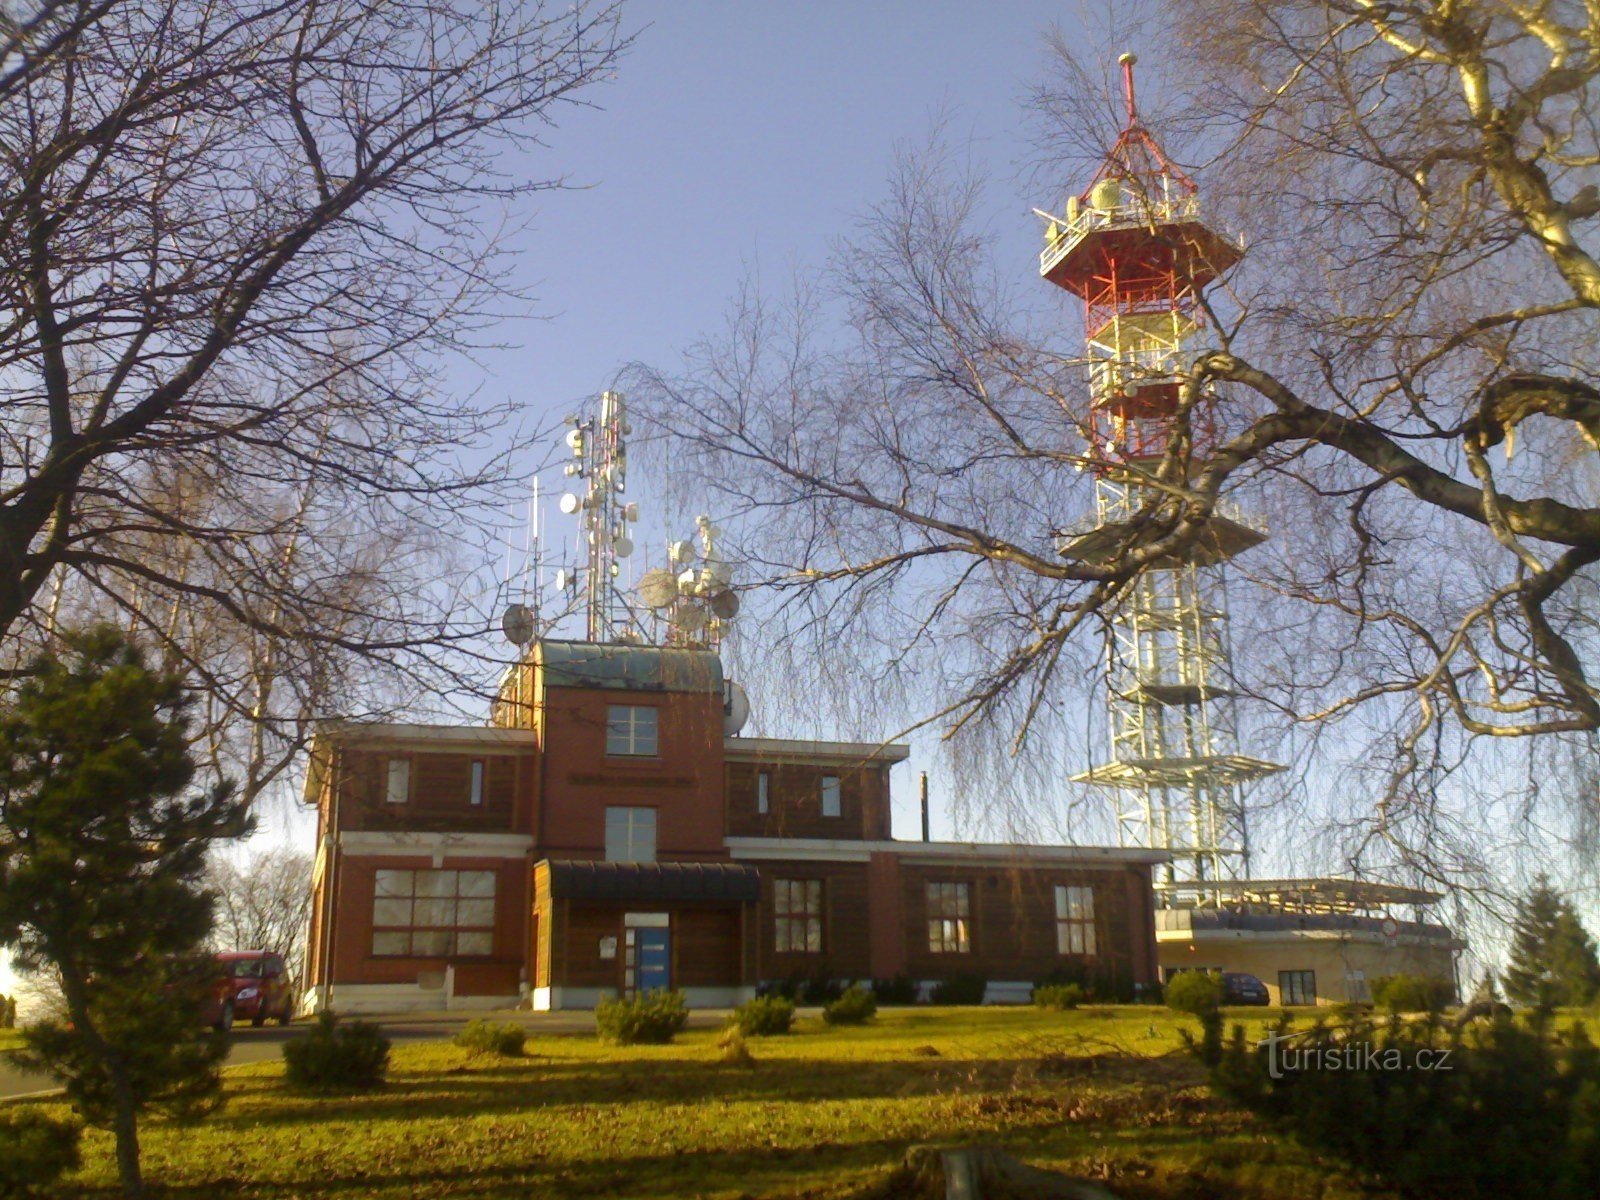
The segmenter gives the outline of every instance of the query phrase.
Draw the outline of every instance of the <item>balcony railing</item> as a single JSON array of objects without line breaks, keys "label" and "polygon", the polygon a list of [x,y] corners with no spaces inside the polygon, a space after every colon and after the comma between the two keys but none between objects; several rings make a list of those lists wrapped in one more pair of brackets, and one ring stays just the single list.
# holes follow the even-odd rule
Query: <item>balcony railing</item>
[{"label": "balcony railing", "polygon": [[1199,218],[1200,210],[1198,195],[1148,196],[1124,192],[1123,203],[1108,207],[1083,207],[1063,218],[1051,216],[1046,231],[1046,246],[1040,256],[1040,273],[1047,276],[1090,233],[1108,229],[1144,227]]}]

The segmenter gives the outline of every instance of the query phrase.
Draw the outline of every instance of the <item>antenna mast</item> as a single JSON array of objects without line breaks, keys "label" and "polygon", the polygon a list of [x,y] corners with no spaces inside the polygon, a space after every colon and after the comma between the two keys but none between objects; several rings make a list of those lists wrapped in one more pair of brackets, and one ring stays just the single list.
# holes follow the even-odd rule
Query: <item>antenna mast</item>
[{"label": "antenna mast", "polygon": [[581,513],[587,560],[582,579],[585,600],[587,640],[595,643],[628,639],[632,632],[626,617],[619,625],[616,615],[616,579],[619,574],[619,560],[630,556],[634,547],[628,527],[638,519],[638,505],[626,501],[626,437],[630,430],[626,417],[624,396],[608,390],[602,394],[597,418],[573,418],[565,440],[575,459],[566,466],[565,475],[587,480],[587,491],[582,498],[569,492],[561,498],[560,509],[569,515]]}]

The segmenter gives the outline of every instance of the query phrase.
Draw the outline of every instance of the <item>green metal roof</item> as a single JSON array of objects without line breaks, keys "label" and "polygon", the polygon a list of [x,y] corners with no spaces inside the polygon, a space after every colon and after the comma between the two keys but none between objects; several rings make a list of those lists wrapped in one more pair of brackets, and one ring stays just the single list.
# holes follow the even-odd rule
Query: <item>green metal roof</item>
[{"label": "green metal roof", "polygon": [[618,643],[601,643],[543,640],[535,646],[535,659],[543,667],[545,687],[605,688],[628,691],[684,692],[722,695],[723,677],[719,656],[713,651]]}]

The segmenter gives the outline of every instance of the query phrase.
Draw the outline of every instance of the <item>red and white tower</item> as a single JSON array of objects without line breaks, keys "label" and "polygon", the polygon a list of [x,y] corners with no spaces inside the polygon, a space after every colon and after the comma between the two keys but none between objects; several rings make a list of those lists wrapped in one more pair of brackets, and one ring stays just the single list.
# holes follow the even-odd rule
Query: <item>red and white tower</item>
[{"label": "red and white tower", "polygon": [[[1164,152],[1138,118],[1133,83],[1134,56],[1122,55],[1127,122],[1085,191],[1067,199],[1064,216],[1049,214],[1040,275],[1084,300],[1087,347],[1089,463],[1096,476],[1097,518],[1093,527],[1065,538],[1064,556],[1109,563],[1139,541],[1141,518],[1158,500],[1156,473],[1171,447],[1195,469],[1214,446],[1216,395],[1203,394],[1184,410],[1183,383],[1204,329],[1203,292],[1239,261],[1242,248],[1203,221],[1197,186]],[[1180,892],[1184,883],[1246,876],[1249,852],[1243,785],[1282,768],[1238,753],[1225,600],[1225,563],[1263,540],[1265,534],[1235,513],[1216,515],[1206,535],[1186,553],[1148,567],[1128,586],[1111,614],[1107,653],[1111,758],[1074,780],[1107,789],[1116,797],[1119,836],[1125,844],[1170,850],[1175,858],[1166,883]]]}]

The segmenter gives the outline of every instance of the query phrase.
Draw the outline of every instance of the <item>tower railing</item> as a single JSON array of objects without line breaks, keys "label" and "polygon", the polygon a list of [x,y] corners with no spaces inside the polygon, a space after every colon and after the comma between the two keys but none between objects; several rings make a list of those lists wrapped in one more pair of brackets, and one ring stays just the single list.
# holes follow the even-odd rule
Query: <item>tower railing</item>
[{"label": "tower railing", "polygon": [[1197,219],[1200,215],[1199,197],[1193,194],[1175,194],[1146,196],[1140,193],[1124,190],[1121,203],[1106,207],[1087,205],[1070,211],[1067,217],[1052,217],[1046,232],[1047,245],[1040,255],[1040,274],[1049,274],[1089,233],[1120,228],[1134,228]]}]

